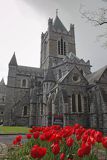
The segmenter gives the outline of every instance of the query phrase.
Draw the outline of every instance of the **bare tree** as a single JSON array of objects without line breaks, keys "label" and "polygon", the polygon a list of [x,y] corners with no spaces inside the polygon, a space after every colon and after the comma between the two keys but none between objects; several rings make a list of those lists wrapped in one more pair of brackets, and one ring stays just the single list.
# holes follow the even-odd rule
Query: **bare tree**
[{"label": "bare tree", "polygon": [[[99,8],[95,11],[92,12],[88,10],[85,10],[83,6],[81,4],[80,10],[80,14],[81,12],[82,18],[83,18],[90,22],[95,26],[102,26],[103,24],[103,26],[107,24],[107,8],[103,7],[104,8]],[[107,48],[107,31],[103,32],[100,36],[99,34],[98,38],[103,38],[103,42],[104,40],[103,45],[104,46],[106,46]],[[103,0],[101,1],[107,2],[107,0]]]},{"label": "bare tree", "polygon": [[80,7],[80,12],[82,16],[82,18],[85,18],[86,19],[95,25],[102,25],[107,24],[107,8],[100,8],[96,11],[91,12],[87,10],[83,10],[85,9],[82,7]]}]

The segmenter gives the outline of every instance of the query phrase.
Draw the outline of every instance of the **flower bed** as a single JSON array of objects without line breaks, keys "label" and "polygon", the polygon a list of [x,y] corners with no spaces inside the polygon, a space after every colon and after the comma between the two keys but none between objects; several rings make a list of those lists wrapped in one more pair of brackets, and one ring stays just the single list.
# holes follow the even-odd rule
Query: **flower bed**
[{"label": "flower bed", "polygon": [[25,144],[21,145],[22,136],[17,136],[13,143],[16,147],[10,151],[8,157],[12,160],[18,160],[16,159],[23,160],[35,160],[33,159],[42,160],[100,160],[107,160],[106,150],[107,148],[107,137],[103,136],[102,132],[94,130],[95,129],[87,129],[82,126],[78,124],[73,125],[75,126],[66,126],[63,128],[57,125],[56,126],[44,127],[32,127],[29,134],[25,135],[28,140]]}]

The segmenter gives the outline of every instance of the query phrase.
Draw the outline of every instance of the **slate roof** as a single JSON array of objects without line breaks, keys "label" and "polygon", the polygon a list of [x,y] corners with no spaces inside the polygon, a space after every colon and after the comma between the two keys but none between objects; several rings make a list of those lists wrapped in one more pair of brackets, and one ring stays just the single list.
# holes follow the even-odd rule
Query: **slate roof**
[{"label": "slate roof", "polygon": [[107,65],[103,67],[98,70],[97,71],[90,74],[86,76],[86,78],[90,84],[92,84],[96,82],[97,81],[99,81],[102,75],[107,68]]},{"label": "slate roof", "polygon": [[16,66],[17,66],[17,62],[15,54],[15,51],[9,63],[9,65]]},{"label": "slate roof", "polygon": [[45,77],[44,81],[51,81],[55,82],[55,77],[53,72],[52,69],[48,69],[47,73]]},{"label": "slate roof", "polygon": [[43,76],[43,72],[41,68],[32,67],[24,66],[18,66],[18,69],[17,69],[19,73],[31,74],[35,73],[33,74],[38,74],[38,76]]},{"label": "slate roof", "polygon": [[57,30],[58,30],[58,29],[62,31],[69,32],[67,30],[57,15],[56,18],[55,18],[53,27]]}]

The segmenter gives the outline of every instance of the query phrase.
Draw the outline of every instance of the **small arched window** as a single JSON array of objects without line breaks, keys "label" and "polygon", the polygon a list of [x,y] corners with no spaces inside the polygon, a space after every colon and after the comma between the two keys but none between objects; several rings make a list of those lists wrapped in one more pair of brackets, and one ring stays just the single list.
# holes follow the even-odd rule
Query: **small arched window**
[{"label": "small arched window", "polygon": [[26,116],[28,111],[28,107],[26,106],[24,106],[23,109],[23,115]]},{"label": "small arched window", "polygon": [[26,79],[23,79],[22,82],[22,87],[26,87],[27,84]]}]

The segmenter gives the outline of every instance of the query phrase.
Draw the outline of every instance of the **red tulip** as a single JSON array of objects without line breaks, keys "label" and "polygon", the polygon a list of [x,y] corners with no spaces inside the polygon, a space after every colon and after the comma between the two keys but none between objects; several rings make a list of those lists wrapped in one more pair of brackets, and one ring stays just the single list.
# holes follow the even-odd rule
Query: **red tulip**
[{"label": "red tulip", "polygon": [[31,157],[36,158],[43,158],[41,157],[45,156],[47,149],[43,147],[37,146],[39,145],[34,145],[31,150]]},{"label": "red tulip", "polygon": [[103,137],[105,138],[102,138],[102,143],[103,147],[107,148],[107,137]]},{"label": "red tulip", "polygon": [[60,158],[60,160],[64,160],[65,156],[65,154],[63,153],[61,153]]},{"label": "red tulip", "polygon": [[33,133],[34,140],[35,138],[36,140],[39,136],[39,132],[37,131]]},{"label": "red tulip", "polygon": [[39,137],[42,141],[46,140],[45,134],[41,134]]},{"label": "red tulip", "polygon": [[102,132],[98,131],[95,133],[95,138],[97,142],[102,142]]},{"label": "red tulip", "polygon": [[57,155],[59,153],[60,149],[60,148],[59,144],[53,144],[52,146],[52,150],[53,154]]},{"label": "red tulip", "polygon": [[30,134],[28,134],[26,135],[27,139],[29,139],[33,136]]},{"label": "red tulip", "polygon": [[77,153],[79,157],[83,157],[84,155],[83,149],[81,148],[79,148],[77,152]]},{"label": "red tulip", "polygon": [[74,140],[70,137],[68,139],[67,137],[66,144],[69,148],[70,147],[73,145]]}]

